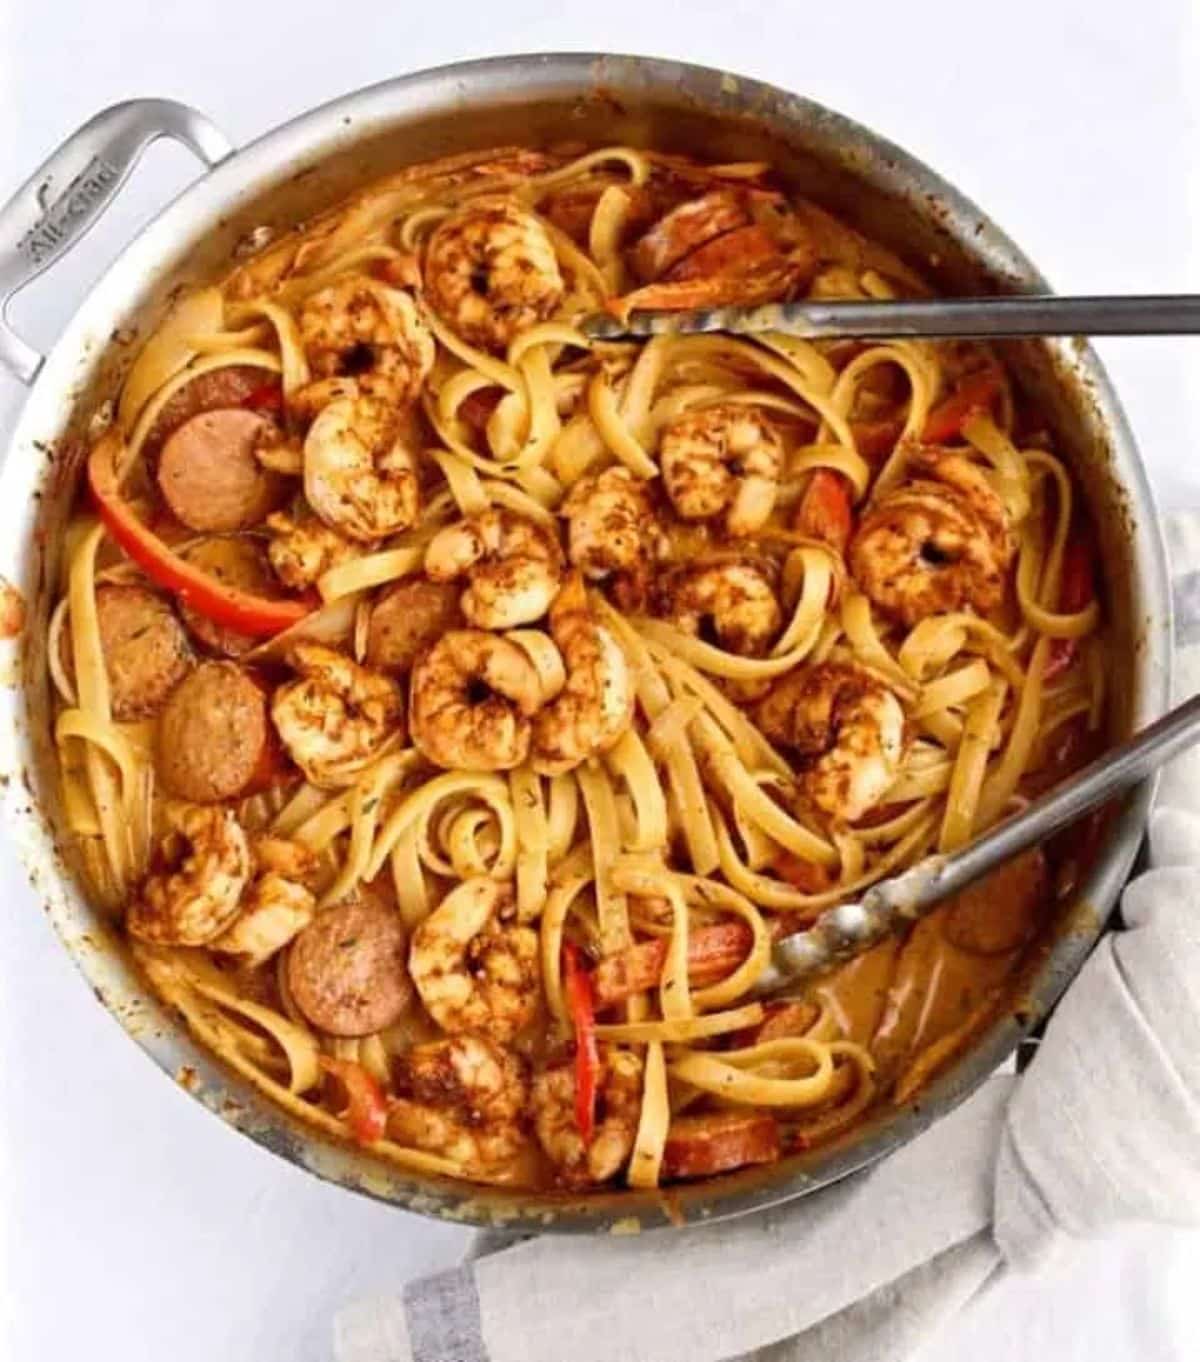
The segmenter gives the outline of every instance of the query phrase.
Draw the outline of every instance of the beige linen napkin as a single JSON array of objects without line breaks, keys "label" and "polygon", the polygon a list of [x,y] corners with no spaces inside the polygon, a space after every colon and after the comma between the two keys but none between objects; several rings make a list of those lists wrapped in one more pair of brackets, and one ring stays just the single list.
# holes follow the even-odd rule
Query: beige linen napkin
[{"label": "beige linen napkin", "polygon": [[[1127,930],[1103,938],[1054,1014],[1035,1059],[1022,1076],[994,1076],[957,1110],[889,1158],[831,1188],[773,1211],[685,1232],[659,1231],[628,1239],[536,1238],[484,1255],[452,1271],[412,1283],[400,1294],[349,1304],[335,1320],[336,1362],[819,1362],[900,1362],[998,1273],[1031,1268],[1065,1243],[1137,1219],[1200,1224],[1200,753],[1191,752],[1166,773],[1150,830],[1151,869],[1127,887],[1122,903]],[[1179,697],[1200,690],[1200,518],[1200,514],[1174,518],[1168,527],[1176,574]]]}]

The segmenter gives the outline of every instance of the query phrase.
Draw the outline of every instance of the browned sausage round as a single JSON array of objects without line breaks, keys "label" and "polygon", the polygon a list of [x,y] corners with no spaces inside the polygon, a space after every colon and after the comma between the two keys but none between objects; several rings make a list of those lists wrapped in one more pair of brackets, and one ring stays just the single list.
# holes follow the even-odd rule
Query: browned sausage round
[{"label": "browned sausage round", "polygon": [[205,411],[242,406],[251,396],[279,382],[278,376],[270,371],[256,366],[229,364],[198,375],[183,386],[164,404],[147,435],[143,448],[149,457],[154,458],[169,434],[193,416]]},{"label": "browned sausage round", "polygon": [[159,486],[172,513],[185,525],[201,532],[227,532],[248,528],[262,521],[281,501],[287,487],[284,479],[260,466],[254,451],[263,440],[274,437],[274,423],[256,412],[229,407],[195,415],[170,434],[162,448],[157,472]]},{"label": "browned sausage round", "polygon": [[381,596],[371,611],[365,658],[368,665],[387,670],[409,671],[419,653],[448,631],[462,627],[463,619],[460,607],[461,585],[454,583],[433,582],[421,577],[414,577],[398,582]]},{"label": "browned sausage round", "polygon": [[368,1035],[393,1023],[410,1003],[414,992],[407,972],[405,932],[397,910],[369,891],[319,914],[293,941],[287,961],[287,983],[297,1008],[319,1029],[333,1035],[349,1037]]},{"label": "browned sausage round", "polygon": [[[270,568],[264,548],[253,539],[242,536],[215,536],[194,543],[180,555],[217,580],[260,597],[272,598],[280,595],[278,582]],[[262,640],[218,624],[184,603],[181,607],[182,617],[192,635],[207,648],[231,657],[239,657]]]},{"label": "browned sausage round", "polygon": [[675,1118],[670,1124],[664,1148],[662,1171],[664,1178],[707,1177],[747,1165],[774,1161],[780,1154],[779,1130],[774,1116],[769,1113],[729,1111]]},{"label": "browned sausage round", "polygon": [[215,802],[244,794],[256,783],[271,752],[271,733],[267,711],[267,697],[262,687],[243,669],[231,662],[207,661],[198,666],[173,692],[160,717],[157,738],[156,765],[163,784],[170,794],[199,803]]},{"label": "browned sausage round", "polygon": [[[182,624],[166,601],[148,589],[137,585],[105,583],[96,589],[96,607],[104,661],[109,681],[112,717],[120,722],[150,718],[162,708],[171,692],[196,662]],[[68,675],[75,675],[69,630],[64,630],[61,639],[62,662]]]}]

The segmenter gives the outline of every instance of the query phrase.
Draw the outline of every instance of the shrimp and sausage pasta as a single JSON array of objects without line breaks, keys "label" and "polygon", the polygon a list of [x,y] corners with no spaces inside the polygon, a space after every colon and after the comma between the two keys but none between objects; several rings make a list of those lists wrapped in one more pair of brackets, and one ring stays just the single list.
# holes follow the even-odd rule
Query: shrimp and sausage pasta
[{"label": "shrimp and sausage pasta", "polygon": [[583,153],[508,148],[407,169],[244,259],[221,281],[187,293],[148,340],[97,420],[49,639],[64,813],[91,895],[119,919],[146,978],[206,1045],[289,1111],[411,1170],[529,1188],[649,1187],[760,1163],[838,1136],[879,1103],[906,1099],[996,1011],[1050,900],[1053,871],[1040,851],[1023,857],[912,928],[781,1001],[753,998],[774,940],[923,855],[959,847],[1079,761],[1100,729],[1104,679],[1091,538],[1068,471],[993,352],[978,344],[807,342],[775,335],[593,342],[579,326],[594,311],[925,292],[906,264],[810,203],[787,196],[766,164],[709,165],[622,146]]}]

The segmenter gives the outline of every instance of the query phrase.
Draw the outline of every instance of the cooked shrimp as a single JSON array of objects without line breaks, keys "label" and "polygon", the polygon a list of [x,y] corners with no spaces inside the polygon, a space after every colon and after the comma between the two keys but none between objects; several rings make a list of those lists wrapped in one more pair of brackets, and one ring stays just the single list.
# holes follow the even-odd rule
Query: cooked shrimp
[{"label": "cooked shrimp", "polygon": [[169,802],[164,811],[167,832],[156,853],[157,867],[147,878],[127,911],[126,925],[131,935],[158,945],[197,946],[209,943],[227,927],[238,912],[241,895],[251,875],[252,863],[246,835],[231,809]]},{"label": "cooked shrimp", "polygon": [[767,738],[793,750],[802,762],[801,786],[811,803],[838,820],[855,821],[880,802],[899,774],[907,743],[904,712],[896,696],[880,681],[859,667],[840,663],[825,663],[792,672],[777,682],[755,709],[756,721]]},{"label": "cooked shrimp", "polygon": [[564,296],[564,284],[549,234],[538,219],[511,199],[495,196],[477,199],[444,220],[429,239],[424,268],[426,293],[433,308],[462,338],[489,351],[503,351],[516,335],[552,315]]},{"label": "cooked shrimp", "polygon": [[426,1009],[443,1030],[457,1035],[464,1032],[485,1034],[504,1044],[530,1023],[536,1011],[539,993],[539,944],[536,930],[510,921],[515,912],[515,896],[511,885],[485,876],[462,881],[414,931],[409,955],[409,973]]},{"label": "cooked shrimp", "polygon": [[725,402],[686,413],[664,430],[660,443],[660,462],[665,488],[677,513],[686,520],[707,520],[725,513],[725,527],[731,535],[749,535],[764,526],[775,504],[783,463],[783,449],[780,438],[766,417],[754,408]]},{"label": "cooked shrimp", "polygon": [[492,508],[445,527],[430,541],[423,563],[428,576],[435,581],[449,581],[466,576],[469,583],[460,601],[467,620],[479,629],[508,629],[537,620],[545,614],[558,589],[562,573],[562,553],[555,534],[510,511]]},{"label": "cooked shrimp", "polygon": [[311,890],[271,870],[258,877],[245,894],[233,926],[224,930],[211,945],[212,949],[246,957],[251,967],[264,964],[307,926],[316,910],[316,897]]},{"label": "cooked shrimp", "polygon": [[691,635],[703,635],[708,624],[721,647],[746,656],[763,656],[781,628],[782,614],[769,573],[762,564],[750,559],[731,559],[678,568],[663,582],[662,595],[668,616],[678,628]]},{"label": "cooked shrimp", "polygon": [[293,513],[277,512],[267,518],[266,527],[271,536],[268,548],[268,557],[272,568],[283,583],[294,590],[303,590],[313,585],[325,571],[358,555],[360,551],[357,545],[306,510]]},{"label": "cooked shrimp", "polygon": [[494,1173],[515,1158],[525,1143],[518,1122],[528,1098],[528,1083],[521,1060],[485,1036],[461,1035],[412,1046],[396,1063],[396,1084],[406,1095],[390,1102],[386,1133],[396,1142],[443,1155],[470,1171],[483,1174]]},{"label": "cooked shrimp", "polygon": [[306,884],[311,881],[318,869],[318,861],[314,852],[305,844],[288,838],[267,834],[254,838],[253,853],[257,875],[276,874],[300,884]]},{"label": "cooked shrimp", "polygon": [[636,1052],[606,1047],[601,1052],[602,1073],[598,1086],[599,1111],[595,1133],[591,1143],[585,1147],[575,1119],[575,1080],[572,1066],[564,1065],[545,1070],[534,1078],[531,1095],[535,1131],[542,1148],[557,1168],[560,1181],[573,1188],[605,1182],[619,1172],[632,1154],[640,1113],[642,1090],[642,1060]]},{"label": "cooked shrimp", "polygon": [[360,665],[334,649],[315,643],[298,643],[292,649],[288,659],[300,677],[277,688],[271,700],[271,715],[280,737],[291,756],[312,783],[320,785],[361,767],[377,753],[389,736],[404,733],[404,709],[402,695],[396,682],[390,677]]},{"label": "cooked shrimp", "polygon": [[303,445],[304,490],[309,504],[326,525],[355,540],[368,543],[413,525],[419,509],[419,484],[415,450],[410,447],[411,434],[401,428],[393,409],[380,398],[360,395],[335,398],[322,408],[310,426]]},{"label": "cooked shrimp", "polygon": [[531,737],[531,718],[542,700],[542,680],[527,653],[516,644],[500,636],[477,630],[452,630],[415,661],[410,686],[410,723],[413,741],[428,760],[442,767],[481,771],[508,770],[520,765],[528,754]]},{"label": "cooked shrimp", "polygon": [[394,406],[415,402],[435,360],[435,343],[410,294],[388,286],[365,275],[351,273],[307,297],[299,313],[299,329],[306,356],[316,380],[295,394],[294,403],[302,412],[313,413],[336,398],[372,396]]},{"label": "cooked shrimp", "polygon": [[315,895],[305,881],[310,881],[317,867],[316,855],[303,844],[286,839],[267,836],[256,840],[253,850],[256,869],[255,878],[242,898],[238,915],[232,925],[211,943],[211,949],[244,956],[253,968],[263,964],[292,940],[312,919],[316,905]]},{"label": "cooked shrimp", "polygon": [[632,723],[635,694],[632,672],[616,637],[594,618],[580,574],[573,572],[559,593],[550,611],[550,630],[565,665],[566,681],[562,692],[536,715],[533,728],[534,768],[541,774],[552,775],[571,770],[581,762],[610,748]]},{"label": "cooked shrimp", "polygon": [[656,521],[646,484],[622,465],[579,479],[563,502],[559,512],[568,521],[568,557],[591,581],[614,577],[622,606],[630,609],[644,597],[657,547]]},{"label": "cooked shrimp", "polygon": [[967,609],[986,615],[1002,603],[1006,575],[1016,548],[1004,505],[982,470],[962,454],[932,449],[913,454],[907,469],[921,475],[885,494],[865,513],[850,546],[849,564],[853,577],[876,606],[910,626],[931,615]]}]

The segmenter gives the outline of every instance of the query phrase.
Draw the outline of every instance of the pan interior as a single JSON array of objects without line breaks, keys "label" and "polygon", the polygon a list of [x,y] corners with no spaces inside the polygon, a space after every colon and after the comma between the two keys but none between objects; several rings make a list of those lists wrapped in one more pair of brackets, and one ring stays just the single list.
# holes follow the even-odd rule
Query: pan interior
[{"label": "pan interior", "polygon": [[[5,469],[5,504],[32,520],[13,527],[2,570],[22,587],[28,608],[19,690],[4,695],[16,741],[2,759],[22,852],[59,932],[105,1003],[167,1072],[182,1073],[198,1098],[269,1147],[330,1179],[417,1210],[480,1223],[563,1230],[625,1228],[716,1217],[804,1194],[893,1148],[969,1092],[1049,1008],[1094,941],[1137,847],[1149,793],[1134,795],[1114,822],[1112,839],[1072,904],[1066,904],[1022,985],[1021,1001],[908,1107],[883,1111],[838,1143],[759,1169],[658,1194],[616,1192],[586,1199],[489,1191],[403,1175],[350,1148],[333,1145],[268,1104],[190,1041],[146,992],[109,928],[87,906],[53,836],[60,819],[45,662],[48,611],[58,592],[56,556],[37,547],[60,543],[92,414],[180,290],[220,274],[250,242],[303,220],[381,174],[420,160],[505,143],[651,146],[714,161],[769,159],[791,186],[890,248],[944,293],[1040,291],[1045,285],[1019,251],[969,203],[898,149],[806,100],[714,71],[632,58],[572,56],[500,59],[432,72],[374,87],[307,115],[252,145],[183,196],[126,251],[69,327],[30,398]],[[1088,501],[1102,544],[1110,654],[1130,663],[1114,670],[1109,715],[1114,740],[1165,708],[1167,613],[1164,568],[1150,496],[1118,406],[1089,350],[1069,342],[1012,342],[1002,348],[1021,385],[1038,402]]]}]

